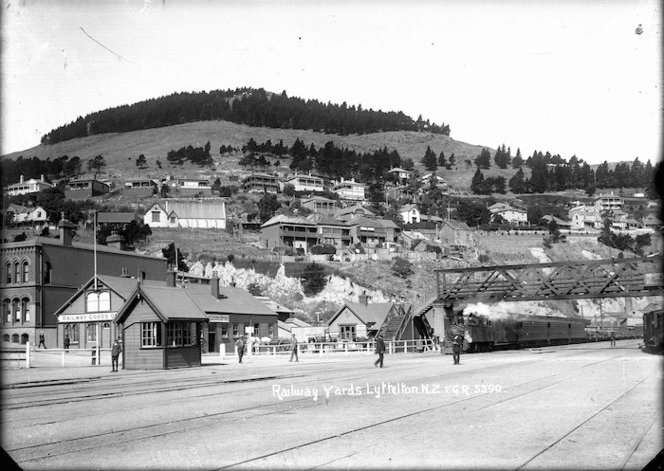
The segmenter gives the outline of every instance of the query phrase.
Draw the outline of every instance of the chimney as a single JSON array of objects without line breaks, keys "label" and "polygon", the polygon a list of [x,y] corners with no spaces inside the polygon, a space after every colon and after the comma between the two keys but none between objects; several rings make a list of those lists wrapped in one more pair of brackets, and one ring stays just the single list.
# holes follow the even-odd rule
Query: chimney
[{"label": "chimney", "polygon": [[64,213],[62,213],[62,218],[59,222],[58,227],[60,230],[60,239],[62,245],[71,246],[72,244],[74,234],[74,230],[77,226],[64,218]]},{"label": "chimney", "polygon": [[123,236],[115,233],[106,238],[106,245],[110,247],[113,247],[120,250],[125,250],[125,246],[124,242],[125,240]]},{"label": "chimney", "polygon": [[369,296],[366,295],[366,291],[364,291],[362,295],[359,296],[359,303],[365,305],[363,306],[368,306],[368,304]]},{"label": "chimney", "polygon": [[176,285],[176,271],[167,271],[167,287],[175,287]]},{"label": "chimney", "polygon": [[210,283],[211,287],[211,292],[212,296],[216,299],[220,299],[219,292],[219,278],[215,276],[214,275],[211,279]]},{"label": "chimney", "polygon": [[42,182],[46,181],[44,179],[44,174],[41,174],[40,178],[41,182]]},{"label": "chimney", "polygon": [[22,175],[21,174],[19,183],[24,183],[24,176]]}]

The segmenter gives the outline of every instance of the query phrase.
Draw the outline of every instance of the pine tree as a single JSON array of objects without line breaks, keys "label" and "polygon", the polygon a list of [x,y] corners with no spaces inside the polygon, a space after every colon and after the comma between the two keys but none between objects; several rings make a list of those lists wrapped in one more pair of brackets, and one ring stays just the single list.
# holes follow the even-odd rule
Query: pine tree
[{"label": "pine tree", "polygon": [[526,187],[525,182],[525,178],[524,173],[521,167],[517,172],[509,181],[509,185],[510,191],[516,194],[524,193]]},{"label": "pine tree", "polygon": [[482,194],[483,191],[484,177],[479,167],[478,167],[476,172],[472,179],[470,189],[475,194]]},{"label": "pine tree", "polygon": [[444,151],[441,150],[438,160],[438,166],[441,167],[446,167],[447,164],[445,156]]},{"label": "pine tree", "polygon": [[438,166],[437,158],[435,154],[428,145],[425,154],[421,160],[421,162],[425,167],[429,171],[433,171],[437,170]]}]

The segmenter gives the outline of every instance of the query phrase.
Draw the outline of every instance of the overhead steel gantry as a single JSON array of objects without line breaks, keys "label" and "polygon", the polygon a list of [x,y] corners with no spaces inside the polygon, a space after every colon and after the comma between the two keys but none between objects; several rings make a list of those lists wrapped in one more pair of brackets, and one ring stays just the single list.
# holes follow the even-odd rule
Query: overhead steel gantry
[{"label": "overhead steel gantry", "polygon": [[626,259],[591,260],[574,262],[560,262],[520,265],[506,265],[466,268],[436,269],[438,293],[436,303],[452,305],[458,302],[477,302],[557,300],[591,298],[655,296],[664,294],[664,279],[662,275],[662,256],[656,256]]}]

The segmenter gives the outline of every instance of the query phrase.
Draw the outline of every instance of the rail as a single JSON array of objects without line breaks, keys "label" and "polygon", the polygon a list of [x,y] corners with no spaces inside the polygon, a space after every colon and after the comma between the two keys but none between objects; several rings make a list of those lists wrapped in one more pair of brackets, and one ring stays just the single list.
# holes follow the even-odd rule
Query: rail
[{"label": "rail", "polygon": [[[322,342],[302,343],[298,344],[298,350],[299,354],[304,354],[309,353],[319,355],[342,354],[347,355],[353,353],[370,355],[375,353],[375,341],[358,341],[356,342]],[[438,345],[431,339],[419,339],[415,340],[405,340],[385,341],[386,350],[385,354],[408,353],[413,353],[427,351],[435,351],[439,349]],[[255,345],[252,349],[252,355],[265,356],[291,355],[291,348],[289,344],[279,345]]]}]

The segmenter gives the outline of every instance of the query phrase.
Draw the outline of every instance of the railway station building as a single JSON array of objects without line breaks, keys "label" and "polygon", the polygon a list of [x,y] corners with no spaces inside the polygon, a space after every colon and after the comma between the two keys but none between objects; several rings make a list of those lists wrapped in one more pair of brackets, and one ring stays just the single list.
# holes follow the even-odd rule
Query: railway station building
[{"label": "railway station building", "polygon": [[[93,244],[78,243],[74,239],[75,225],[63,218],[59,223],[59,238],[37,237],[25,241],[0,244],[0,267],[2,274],[0,278],[1,303],[0,334],[3,341],[18,344],[38,341],[40,332],[44,332],[47,349],[62,344],[62,339],[58,338],[58,318],[55,314],[76,292],[95,275],[95,249]],[[104,246],[99,244],[96,249],[98,275],[120,276],[124,274],[144,280],[165,280],[167,265],[166,259],[147,256],[124,250],[119,239],[115,244]]]}]

